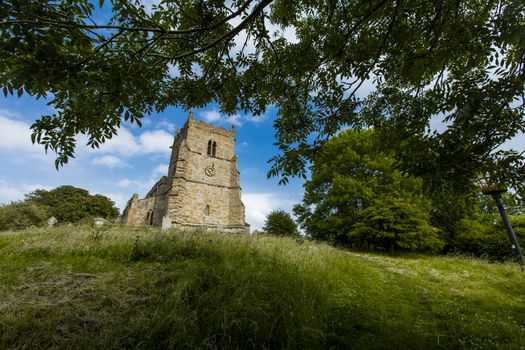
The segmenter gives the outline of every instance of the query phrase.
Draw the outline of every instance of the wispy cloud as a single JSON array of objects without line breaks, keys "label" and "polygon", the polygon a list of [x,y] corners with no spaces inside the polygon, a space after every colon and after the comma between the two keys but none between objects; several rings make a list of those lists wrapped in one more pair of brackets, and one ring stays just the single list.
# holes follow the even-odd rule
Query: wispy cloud
[{"label": "wispy cloud", "polygon": [[265,120],[267,118],[264,114],[259,116],[247,115],[243,115],[237,114],[231,115],[221,114],[216,108],[200,112],[200,116],[207,122],[219,125],[231,125],[240,126],[246,122],[258,123]]},{"label": "wispy cloud", "polygon": [[250,176],[255,175],[259,173],[259,170],[255,168],[251,167],[246,168],[240,169],[240,171],[241,175],[245,175]]},{"label": "wispy cloud", "polygon": [[6,204],[13,201],[23,200],[26,196],[24,195],[39,189],[51,190],[51,187],[40,184],[29,184],[25,183],[15,184],[4,180],[0,180],[0,203]]},{"label": "wispy cloud", "polygon": [[288,196],[277,193],[242,193],[242,199],[245,206],[246,214],[246,220],[251,226],[252,230],[260,230],[264,225],[267,215],[274,210],[281,209],[291,213],[294,204],[296,204],[299,200],[296,201]]},{"label": "wispy cloud", "polygon": [[101,165],[106,166],[110,168],[119,168],[128,167],[129,165],[121,159],[115,156],[110,155],[106,155],[104,156],[98,157],[93,160],[93,164]]},{"label": "wispy cloud", "polygon": [[173,133],[176,129],[176,127],[174,123],[170,122],[167,120],[162,120],[157,123],[156,124],[156,128],[164,130],[170,133]]},{"label": "wispy cloud", "polygon": [[125,128],[121,128],[116,136],[106,142],[97,150],[91,150],[91,152],[100,152],[106,154],[118,154],[125,157],[134,155],[160,153],[161,154],[169,154],[171,145],[173,141],[173,135],[163,130],[145,131],[137,136],[133,135],[129,129]]},{"label": "wispy cloud", "polygon": [[[144,194],[151,189],[152,186],[163,176],[167,175],[168,171],[168,164],[161,163],[154,168],[146,179],[134,179],[124,178],[117,182],[118,187],[127,189],[131,190],[135,193]],[[129,196],[131,197],[131,192]]]}]

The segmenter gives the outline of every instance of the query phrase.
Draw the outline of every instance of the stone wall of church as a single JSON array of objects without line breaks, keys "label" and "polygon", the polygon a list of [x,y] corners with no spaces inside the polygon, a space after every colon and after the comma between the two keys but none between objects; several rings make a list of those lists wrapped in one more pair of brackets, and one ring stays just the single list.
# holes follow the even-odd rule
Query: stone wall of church
[{"label": "stone wall of church", "polygon": [[[122,221],[128,226],[139,226],[148,224],[148,213],[154,213],[155,201],[156,197],[150,197],[142,199],[138,199],[138,195],[134,194],[130,200],[124,212],[122,217]],[[154,214],[154,221],[155,219],[155,214]]]},{"label": "stone wall of church", "polygon": [[[148,223],[148,212],[153,211],[153,226],[163,226],[163,216],[171,221],[171,227],[191,227],[200,228],[204,227],[226,231],[245,232],[245,209],[241,199],[237,158],[235,154],[235,130],[227,130],[198,121],[190,116],[184,128],[177,133],[173,143],[168,176],[161,179],[152,189],[144,199],[132,198],[131,204],[122,217],[128,225],[134,226]],[[215,145],[215,154],[208,154],[208,147],[210,143]]]}]

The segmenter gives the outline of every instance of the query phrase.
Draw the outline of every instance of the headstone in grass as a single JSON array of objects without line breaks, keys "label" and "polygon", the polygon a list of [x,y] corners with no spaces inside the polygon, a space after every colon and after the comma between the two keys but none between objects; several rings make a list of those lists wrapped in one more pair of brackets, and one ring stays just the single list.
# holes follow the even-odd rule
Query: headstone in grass
[{"label": "headstone in grass", "polygon": [[162,219],[162,229],[167,229],[171,228],[172,224],[171,218],[167,217],[169,216],[164,216]]},{"label": "headstone in grass", "polygon": [[55,225],[58,221],[55,217],[50,217],[47,221],[48,226],[51,227]]},{"label": "headstone in grass", "polygon": [[103,226],[106,220],[106,219],[99,217],[98,217],[94,219],[94,225],[95,227],[99,227]]}]

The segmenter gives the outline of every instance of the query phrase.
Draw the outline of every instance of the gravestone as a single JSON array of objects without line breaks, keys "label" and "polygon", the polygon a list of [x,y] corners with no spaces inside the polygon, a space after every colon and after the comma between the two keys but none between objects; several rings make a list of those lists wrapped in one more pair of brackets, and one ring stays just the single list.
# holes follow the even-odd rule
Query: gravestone
[{"label": "gravestone", "polygon": [[94,219],[94,225],[95,227],[99,227],[103,226],[106,220],[103,218],[98,217]]},{"label": "gravestone", "polygon": [[172,224],[172,223],[171,219],[167,216],[164,216],[162,219],[162,225],[161,227],[164,231],[164,229],[168,229],[171,228]]},{"label": "gravestone", "polygon": [[58,221],[55,217],[50,217],[47,221],[49,227],[51,227],[55,225]]}]

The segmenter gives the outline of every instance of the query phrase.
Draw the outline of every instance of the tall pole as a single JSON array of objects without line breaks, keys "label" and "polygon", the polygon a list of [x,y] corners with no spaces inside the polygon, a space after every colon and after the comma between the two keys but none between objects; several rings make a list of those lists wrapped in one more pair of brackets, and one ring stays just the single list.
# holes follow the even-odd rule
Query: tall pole
[{"label": "tall pole", "polygon": [[497,205],[499,212],[501,216],[510,241],[511,241],[512,247],[515,252],[517,258],[518,258],[519,262],[522,266],[525,265],[525,259],[522,253],[521,249],[514,232],[510,223],[505,209],[503,203],[501,199],[502,198],[501,193],[492,193],[491,196],[495,201]]}]

